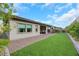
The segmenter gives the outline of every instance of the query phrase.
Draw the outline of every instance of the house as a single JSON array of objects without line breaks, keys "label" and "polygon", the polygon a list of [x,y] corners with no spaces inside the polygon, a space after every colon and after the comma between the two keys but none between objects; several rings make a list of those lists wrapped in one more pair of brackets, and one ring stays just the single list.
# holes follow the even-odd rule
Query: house
[{"label": "house", "polygon": [[10,33],[10,39],[13,40],[21,39],[30,37],[42,34],[45,34],[52,33],[52,29],[53,29],[51,25],[49,25],[42,23],[38,22],[28,19],[17,16],[16,16],[12,17],[12,19],[10,21],[10,30],[11,28]]},{"label": "house", "polygon": [[63,30],[63,28],[59,27],[53,26],[52,32],[55,33],[64,31]]}]

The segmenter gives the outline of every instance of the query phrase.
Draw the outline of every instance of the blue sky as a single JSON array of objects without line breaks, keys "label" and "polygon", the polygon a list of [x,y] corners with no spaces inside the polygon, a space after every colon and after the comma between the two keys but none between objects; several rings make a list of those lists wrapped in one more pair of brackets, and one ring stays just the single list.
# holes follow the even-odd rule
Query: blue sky
[{"label": "blue sky", "polygon": [[79,6],[79,4],[75,3],[71,4],[73,3],[16,3],[18,4],[14,4],[14,6],[17,11],[16,13],[12,13],[14,14],[25,18],[29,18],[29,19],[37,21],[48,24],[53,25],[55,26],[64,28],[73,22],[75,18],[79,16],[79,10],[78,12]]}]

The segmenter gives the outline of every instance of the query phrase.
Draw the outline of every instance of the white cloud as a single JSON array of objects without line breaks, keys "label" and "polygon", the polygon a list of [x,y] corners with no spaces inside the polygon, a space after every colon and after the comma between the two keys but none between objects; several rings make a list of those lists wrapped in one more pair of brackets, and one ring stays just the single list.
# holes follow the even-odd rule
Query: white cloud
[{"label": "white cloud", "polygon": [[50,5],[52,3],[47,3],[43,4],[44,7],[46,7]]},{"label": "white cloud", "polygon": [[46,3],[42,5],[41,8],[42,9],[47,8],[45,7],[52,9],[54,8],[55,10],[55,12],[59,12],[63,9],[68,7],[72,7],[72,3],[66,3],[66,4],[59,7],[59,5],[55,5],[54,3]]},{"label": "white cloud", "polygon": [[[76,7],[78,7],[73,9],[72,9],[65,14],[61,15],[63,16],[58,17],[58,19],[56,19],[56,22],[61,21],[70,21],[70,23],[74,21],[77,16],[78,18],[79,14],[79,5],[78,3]],[[67,7],[71,5],[73,5],[71,4],[67,4],[65,7],[66,8]],[[60,9],[64,8],[64,5],[63,7]],[[72,7],[73,6],[71,6],[71,7]]]},{"label": "white cloud", "polygon": [[72,6],[72,3],[67,3],[67,4],[60,7],[59,8],[60,10],[64,8],[68,8],[68,7]]},{"label": "white cloud", "polygon": [[24,10],[24,9],[28,10],[29,8],[26,6],[22,6],[19,4],[14,4],[14,8],[17,10]]},{"label": "white cloud", "polygon": [[78,10],[79,8],[79,2],[76,7],[77,7]]},{"label": "white cloud", "polygon": [[37,3],[31,3],[31,5],[32,7],[37,5]]},{"label": "white cloud", "polygon": [[76,7],[77,10],[76,10],[79,15],[79,2]]},{"label": "white cloud", "polygon": [[43,23],[47,24],[51,24],[52,22],[52,20],[46,20],[44,21],[40,21]]},{"label": "white cloud", "polygon": [[49,15],[51,14],[47,15],[47,20],[43,21],[48,24],[54,25],[55,21],[59,16],[55,14],[53,15]]},{"label": "white cloud", "polygon": [[63,10],[65,8],[72,7],[72,3],[68,3],[60,7],[59,6],[55,6],[55,12],[59,12]]},{"label": "white cloud", "polygon": [[43,6],[47,7],[48,6],[52,3],[45,3]]},{"label": "white cloud", "polygon": [[18,11],[22,10],[20,11],[24,10],[28,10],[30,9],[26,6],[21,6],[21,4],[17,3],[19,4],[14,4],[14,9],[13,7],[14,11],[15,11],[17,12],[13,12],[12,15],[18,15],[20,14],[16,11]]},{"label": "white cloud", "polygon": [[56,5],[53,3],[46,3],[42,5],[41,8],[42,9],[46,8],[53,9],[54,7],[54,12],[57,13],[61,11],[65,8],[72,8],[72,3],[66,3],[66,4],[61,6],[57,5]]},{"label": "white cloud", "polygon": [[[77,9],[72,9],[69,11],[65,14],[64,14],[56,19],[55,22],[57,26],[63,27],[64,28],[69,25],[79,16],[79,12],[77,12]],[[59,25],[57,25],[57,24],[58,24]]]},{"label": "white cloud", "polygon": [[59,16],[56,14],[52,15],[47,15],[47,19],[57,19]]},{"label": "white cloud", "polygon": [[45,9],[44,8],[52,6],[51,3],[44,3],[41,7],[41,9]]},{"label": "white cloud", "polygon": [[[69,19],[73,17],[74,18],[78,16],[76,10],[77,9],[72,9],[65,14],[58,18],[56,21],[64,21],[71,20]],[[73,19],[72,18],[72,20],[73,20]]]},{"label": "white cloud", "polygon": [[[79,9],[78,8],[76,9],[74,8],[70,10],[66,13],[61,16],[58,16],[58,14],[48,15],[47,18],[49,20],[51,24],[58,26],[63,27],[63,28],[72,23],[76,18],[77,17],[79,16]],[[51,22],[53,22],[54,19],[54,24],[52,23]],[[64,22],[65,22],[65,23],[64,24]]]}]

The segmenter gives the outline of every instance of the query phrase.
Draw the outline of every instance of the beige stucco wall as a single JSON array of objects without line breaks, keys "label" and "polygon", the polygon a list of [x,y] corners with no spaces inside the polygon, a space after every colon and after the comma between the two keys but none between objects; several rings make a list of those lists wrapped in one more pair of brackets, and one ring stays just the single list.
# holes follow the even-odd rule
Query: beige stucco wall
[{"label": "beige stucco wall", "polygon": [[47,31],[49,28],[50,27],[46,26],[46,34],[48,34],[48,31]]},{"label": "beige stucco wall", "polygon": [[46,34],[48,34],[48,30],[49,28],[52,33],[52,29],[48,26],[46,26]]},{"label": "beige stucco wall", "polygon": [[[38,23],[38,32],[35,31],[35,25],[37,24],[34,24],[26,22],[17,21],[11,20],[10,23],[10,29],[11,27],[10,34],[10,40],[16,40],[26,38],[38,35],[40,35],[40,25]],[[26,32],[20,33],[18,32],[18,28],[17,27],[18,23],[31,24],[32,24],[32,32]]]}]

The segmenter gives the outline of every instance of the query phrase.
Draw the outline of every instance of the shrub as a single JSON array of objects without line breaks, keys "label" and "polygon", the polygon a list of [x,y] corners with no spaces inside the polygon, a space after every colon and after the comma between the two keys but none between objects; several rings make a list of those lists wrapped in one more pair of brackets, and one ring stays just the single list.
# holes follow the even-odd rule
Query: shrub
[{"label": "shrub", "polygon": [[66,28],[68,32],[69,33],[75,38],[77,39],[75,40],[79,40],[79,22],[75,22]]},{"label": "shrub", "polygon": [[9,41],[8,39],[0,39],[0,53],[5,50],[4,49],[3,47],[8,45]]},{"label": "shrub", "polygon": [[9,41],[8,39],[0,39],[0,46],[4,46],[8,45]]}]

